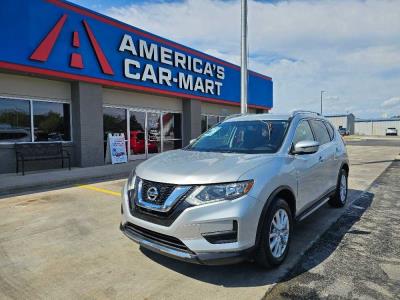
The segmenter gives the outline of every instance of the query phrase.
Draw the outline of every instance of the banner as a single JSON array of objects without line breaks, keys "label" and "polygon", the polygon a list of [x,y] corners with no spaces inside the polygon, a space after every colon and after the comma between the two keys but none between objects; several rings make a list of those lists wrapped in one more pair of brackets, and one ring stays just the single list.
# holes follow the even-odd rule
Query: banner
[{"label": "banner", "polygon": [[126,146],[125,139],[125,135],[123,134],[113,134],[109,133],[107,137],[106,157],[105,162],[114,164],[125,163],[128,161],[127,156]]}]

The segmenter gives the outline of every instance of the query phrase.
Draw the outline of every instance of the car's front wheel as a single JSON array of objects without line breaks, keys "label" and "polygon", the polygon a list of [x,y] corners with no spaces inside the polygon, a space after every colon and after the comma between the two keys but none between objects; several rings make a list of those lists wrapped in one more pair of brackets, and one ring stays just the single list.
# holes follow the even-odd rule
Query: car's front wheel
[{"label": "car's front wheel", "polygon": [[287,202],[282,199],[277,199],[271,206],[265,217],[261,231],[260,241],[255,258],[258,264],[268,268],[275,267],[281,264],[285,259],[289,250],[289,246],[292,230],[292,216],[290,208]]}]

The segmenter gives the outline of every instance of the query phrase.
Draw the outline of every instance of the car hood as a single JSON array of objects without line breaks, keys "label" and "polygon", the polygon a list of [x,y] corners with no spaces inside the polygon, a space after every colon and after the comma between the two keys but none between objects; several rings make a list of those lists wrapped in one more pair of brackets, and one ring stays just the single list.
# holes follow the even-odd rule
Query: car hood
[{"label": "car hood", "polygon": [[149,159],[140,164],[136,169],[136,174],[141,178],[152,181],[183,185],[188,184],[205,184],[237,181],[241,175],[254,168],[271,160],[274,156],[267,154],[246,154],[226,153],[204,152],[177,150],[163,153]]}]

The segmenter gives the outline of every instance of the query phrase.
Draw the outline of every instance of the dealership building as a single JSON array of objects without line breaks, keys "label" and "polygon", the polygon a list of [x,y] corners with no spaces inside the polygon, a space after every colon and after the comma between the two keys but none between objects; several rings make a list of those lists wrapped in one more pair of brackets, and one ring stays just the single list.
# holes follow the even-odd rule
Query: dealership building
[{"label": "dealership building", "polygon": [[[110,133],[124,133],[129,160],[144,159],[157,153],[185,146],[194,138],[229,115],[240,112],[240,67],[79,6],[60,0],[3,0],[0,15],[2,46],[0,50],[0,173],[16,172],[15,145],[19,143],[62,143],[64,149],[71,153],[73,166],[80,167],[96,166],[105,164],[106,136]],[[248,84],[249,113],[261,113],[270,110],[273,104],[272,80],[269,76],[249,71]],[[52,162],[42,161],[36,164],[35,168],[43,169],[51,167]]]}]

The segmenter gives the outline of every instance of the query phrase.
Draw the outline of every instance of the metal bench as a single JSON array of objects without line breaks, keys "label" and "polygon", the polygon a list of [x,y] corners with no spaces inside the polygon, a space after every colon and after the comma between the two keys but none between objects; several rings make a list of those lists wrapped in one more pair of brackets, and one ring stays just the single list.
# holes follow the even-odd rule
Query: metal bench
[{"label": "metal bench", "polygon": [[70,153],[63,149],[62,143],[15,143],[16,155],[16,173],[19,174],[19,162],[23,163],[22,164],[22,175],[25,175],[25,162],[28,161],[51,160],[61,160],[61,167],[64,168],[64,160],[67,159],[68,161],[68,169],[71,170],[70,161],[71,163]]}]

